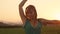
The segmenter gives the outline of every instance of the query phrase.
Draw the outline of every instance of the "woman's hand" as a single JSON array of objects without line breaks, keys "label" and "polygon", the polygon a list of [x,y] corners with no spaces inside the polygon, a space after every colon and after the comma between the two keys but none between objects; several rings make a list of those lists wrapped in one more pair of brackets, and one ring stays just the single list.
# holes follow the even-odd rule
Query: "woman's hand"
[{"label": "woman's hand", "polygon": [[23,0],[19,5],[19,7],[23,7],[23,6],[26,2],[28,0]]},{"label": "woman's hand", "polygon": [[26,1],[28,0],[24,0],[22,1]]}]

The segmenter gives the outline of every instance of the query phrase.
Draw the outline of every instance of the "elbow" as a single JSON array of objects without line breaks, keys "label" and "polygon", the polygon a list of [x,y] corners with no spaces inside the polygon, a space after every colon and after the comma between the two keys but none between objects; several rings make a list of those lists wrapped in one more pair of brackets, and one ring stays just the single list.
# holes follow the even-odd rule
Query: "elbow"
[{"label": "elbow", "polygon": [[19,4],[19,9],[23,9],[22,8]]},{"label": "elbow", "polygon": [[22,5],[19,5],[19,9],[21,6]]}]

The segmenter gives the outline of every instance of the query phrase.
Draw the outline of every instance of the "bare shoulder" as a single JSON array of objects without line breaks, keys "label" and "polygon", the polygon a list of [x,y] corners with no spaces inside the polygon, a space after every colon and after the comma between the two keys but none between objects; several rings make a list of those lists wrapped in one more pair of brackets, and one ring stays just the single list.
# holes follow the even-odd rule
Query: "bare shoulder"
[{"label": "bare shoulder", "polygon": [[42,21],[39,17],[37,20],[42,23]]},{"label": "bare shoulder", "polygon": [[22,26],[24,27],[25,24],[27,19],[25,17],[24,20],[22,18],[22,24],[23,22]]},{"label": "bare shoulder", "polygon": [[41,19],[39,18],[36,20],[41,21]]},{"label": "bare shoulder", "polygon": [[23,23],[24,25],[25,23],[27,19],[28,18],[25,17],[21,18]]}]

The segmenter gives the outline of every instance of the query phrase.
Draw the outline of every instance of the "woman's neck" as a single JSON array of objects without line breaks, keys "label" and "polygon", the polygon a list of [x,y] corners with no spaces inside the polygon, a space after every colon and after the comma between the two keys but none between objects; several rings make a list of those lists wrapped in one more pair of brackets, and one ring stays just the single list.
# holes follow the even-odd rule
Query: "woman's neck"
[{"label": "woman's neck", "polygon": [[27,18],[30,22],[34,22],[38,21],[37,18],[33,19],[29,19]]},{"label": "woman's neck", "polygon": [[34,20],[30,20],[30,22],[33,28],[34,27],[35,28],[37,26],[38,22],[38,20],[36,19]]},{"label": "woman's neck", "polygon": [[37,19],[33,19],[31,20],[29,21],[31,22],[37,22]]}]

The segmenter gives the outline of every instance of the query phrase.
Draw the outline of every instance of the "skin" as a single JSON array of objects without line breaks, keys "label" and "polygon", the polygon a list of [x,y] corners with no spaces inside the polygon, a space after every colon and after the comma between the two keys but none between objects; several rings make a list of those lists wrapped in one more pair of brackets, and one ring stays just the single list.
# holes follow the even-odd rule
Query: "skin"
[{"label": "skin", "polygon": [[23,10],[23,6],[26,2],[28,0],[23,0],[19,5],[19,12],[21,19],[23,23],[24,24],[26,20],[26,16],[24,14]]}]

